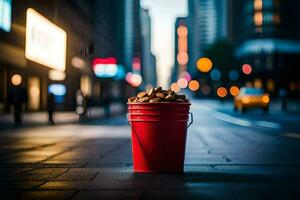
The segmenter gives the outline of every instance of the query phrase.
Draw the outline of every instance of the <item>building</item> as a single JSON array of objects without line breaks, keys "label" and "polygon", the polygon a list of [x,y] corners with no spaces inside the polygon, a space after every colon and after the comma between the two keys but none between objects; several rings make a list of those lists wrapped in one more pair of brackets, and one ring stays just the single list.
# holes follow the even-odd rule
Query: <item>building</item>
[{"label": "building", "polygon": [[141,24],[142,44],[142,71],[143,83],[145,86],[148,85],[156,86],[156,61],[154,56],[151,52],[151,20],[149,15],[149,11],[146,9],[142,9],[141,7]]},{"label": "building", "polygon": [[188,0],[188,8],[189,14],[188,19],[189,41],[189,60],[188,71],[193,75],[197,74],[197,70],[195,66],[197,60],[203,55],[203,51],[210,45],[218,39],[228,37],[228,20],[227,13],[228,9],[226,0]]},{"label": "building", "polygon": [[1,65],[0,70],[0,74],[1,78],[0,83],[1,90],[0,99],[2,110],[8,111],[10,107],[9,102],[10,90],[16,85],[20,84],[18,87],[26,88],[28,95],[27,109],[32,111],[45,109],[47,104],[47,94],[51,91],[56,95],[55,100],[57,104],[57,109],[70,110],[74,108],[74,99],[76,91],[80,87],[84,88],[85,92],[90,93],[90,84],[82,87],[80,81],[81,77],[88,77],[89,81],[84,81],[88,83],[93,79],[93,74],[90,68],[91,44],[91,32],[92,28],[91,21],[91,5],[83,1],[75,1],[71,4],[63,1],[42,2],[38,1],[22,1],[16,0],[13,2],[5,0],[0,0],[8,4],[9,12],[6,13],[8,17],[6,23],[10,24],[10,29],[0,30],[0,44],[1,52],[0,61]]},{"label": "building", "polygon": [[[125,97],[122,87],[127,85],[125,81],[126,72],[132,72],[132,64],[135,57],[141,58],[141,37],[139,0],[113,1],[100,0],[96,1],[85,1],[81,0],[69,1],[51,1],[43,2],[35,0],[20,1],[0,0],[1,5],[7,5],[1,7],[0,24],[0,47],[1,51],[0,58],[0,111],[10,111],[9,97],[11,89],[15,87],[26,89],[29,98],[26,104],[29,111],[45,110],[47,106],[47,97],[50,92],[54,93],[58,110],[74,110],[76,93],[79,89],[90,99],[92,103],[99,106],[105,96],[111,100],[118,99]],[[101,69],[95,70],[94,60],[112,59],[115,63],[112,68],[100,64]]]},{"label": "building", "polygon": [[236,49],[235,54],[241,65],[246,63],[252,66],[252,73],[244,79],[248,81],[254,82],[254,86],[260,87],[264,87],[267,91],[276,95],[280,88],[284,88],[289,91],[292,95],[296,95],[296,91],[300,89],[300,85],[298,71],[300,51],[300,33],[299,29],[300,25],[300,14],[299,10],[300,6],[300,2],[296,0],[285,1],[275,0],[249,0],[241,2],[236,0],[233,4],[234,15],[233,20],[235,34],[234,38]]}]

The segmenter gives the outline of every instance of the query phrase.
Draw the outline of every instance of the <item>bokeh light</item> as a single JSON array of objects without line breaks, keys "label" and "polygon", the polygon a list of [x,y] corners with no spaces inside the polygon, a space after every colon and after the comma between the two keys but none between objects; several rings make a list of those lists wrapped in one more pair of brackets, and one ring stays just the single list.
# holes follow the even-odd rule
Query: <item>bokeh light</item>
[{"label": "bokeh light", "polygon": [[272,79],[268,79],[266,85],[267,91],[271,92],[274,91],[275,85],[274,80]]},{"label": "bokeh light", "polygon": [[231,86],[229,92],[230,90],[230,94],[233,96],[237,96],[239,93],[239,87],[235,86]]},{"label": "bokeh light", "polygon": [[126,78],[126,80],[131,86],[136,87],[140,86],[142,82],[142,77],[138,74],[134,74],[130,72],[128,73],[127,74],[125,80]]},{"label": "bokeh light", "polygon": [[224,87],[219,87],[217,90],[217,95],[222,98],[226,97],[227,93],[227,89]]},{"label": "bokeh light", "polygon": [[211,90],[210,86],[206,85],[205,84],[202,88],[202,93],[206,95],[208,95],[211,91]]},{"label": "bokeh light", "polygon": [[242,66],[242,70],[244,74],[248,75],[251,74],[252,70],[252,69],[251,65],[247,64],[243,64]]},{"label": "bokeh light", "polygon": [[263,6],[262,0],[254,0],[254,9],[257,10],[262,10],[262,6]]},{"label": "bokeh light", "polygon": [[11,83],[15,86],[19,86],[22,82],[22,78],[20,74],[14,74],[11,78]]},{"label": "bokeh light", "polygon": [[177,55],[177,62],[181,65],[186,65],[188,62],[188,54],[185,52],[179,52]]},{"label": "bokeh light", "polygon": [[212,62],[209,58],[203,57],[199,59],[198,60],[196,64],[199,71],[206,73],[210,71],[212,67]]},{"label": "bokeh light", "polygon": [[296,85],[295,81],[290,82],[290,85],[289,86],[291,91],[295,91],[296,89]]},{"label": "bokeh light", "polygon": [[215,68],[211,70],[210,75],[212,80],[216,81],[220,80],[221,76],[221,73],[219,69]]},{"label": "bokeh light", "polygon": [[187,37],[188,33],[188,30],[186,26],[182,26],[182,25],[178,27],[177,30],[177,35],[180,37]]},{"label": "bokeh light", "polygon": [[191,81],[191,76],[188,72],[184,71],[182,73],[181,71],[179,78],[185,78],[188,82]]},{"label": "bokeh light", "polygon": [[178,37],[178,52],[187,52],[188,48],[188,41],[187,37]]},{"label": "bokeh light", "polygon": [[185,78],[182,78],[178,79],[177,83],[180,88],[186,88],[188,86],[188,82]]},{"label": "bokeh light", "polygon": [[263,13],[261,12],[255,12],[254,16],[253,17],[254,24],[257,26],[261,26],[263,22]]},{"label": "bokeh light", "polygon": [[171,89],[172,90],[177,93],[180,91],[180,88],[176,82],[174,83],[172,83],[170,87]]},{"label": "bokeh light", "polygon": [[257,88],[262,88],[262,80],[260,79],[255,79],[254,82],[254,87]]},{"label": "bokeh light", "polygon": [[188,86],[191,91],[197,91],[199,89],[200,85],[198,81],[197,80],[193,80],[189,82]]}]

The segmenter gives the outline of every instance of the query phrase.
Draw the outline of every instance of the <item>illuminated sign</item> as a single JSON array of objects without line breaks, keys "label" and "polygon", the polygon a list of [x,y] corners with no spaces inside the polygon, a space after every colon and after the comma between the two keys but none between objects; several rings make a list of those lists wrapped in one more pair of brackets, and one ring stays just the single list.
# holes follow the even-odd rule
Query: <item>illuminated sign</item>
[{"label": "illuminated sign", "polygon": [[11,29],[11,0],[0,0],[0,29],[2,29],[7,32],[9,32]]},{"label": "illuminated sign", "polygon": [[100,78],[110,78],[116,76],[118,72],[118,68],[117,61],[114,57],[110,57],[108,58],[98,58],[94,59],[93,64],[93,69],[96,76]]},{"label": "illuminated sign", "polygon": [[51,71],[50,69],[48,73],[49,79],[56,81],[61,81],[65,80],[66,74],[65,72],[60,71],[53,69]]},{"label": "illuminated sign", "polygon": [[47,19],[31,8],[27,9],[26,30],[26,36],[25,57],[28,59],[46,66],[60,71],[64,71],[66,64],[66,45],[67,35],[65,31],[54,24]]},{"label": "illuminated sign", "polygon": [[52,93],[56,96],[64,96],[66,93],[66,86],[62,84],[53,84],[49,85],[48,89],[49,93]]}]

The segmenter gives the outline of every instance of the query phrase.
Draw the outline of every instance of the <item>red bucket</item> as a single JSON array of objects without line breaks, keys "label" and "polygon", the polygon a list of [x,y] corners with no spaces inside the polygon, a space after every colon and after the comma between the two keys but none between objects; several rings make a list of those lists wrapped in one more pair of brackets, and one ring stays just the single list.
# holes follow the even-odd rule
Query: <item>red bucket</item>
[{"label": "red bucket", "polygon": [[181,173],[183,172],[185,152],[187,129],[193,121],[192,114],[191,115],[191,121],[188,125],[188,120],[190,103],[128,103],[128,120],[131,126],[132,150],[134,172],[142,172],[147,173],[152,172],[170,172]]}]

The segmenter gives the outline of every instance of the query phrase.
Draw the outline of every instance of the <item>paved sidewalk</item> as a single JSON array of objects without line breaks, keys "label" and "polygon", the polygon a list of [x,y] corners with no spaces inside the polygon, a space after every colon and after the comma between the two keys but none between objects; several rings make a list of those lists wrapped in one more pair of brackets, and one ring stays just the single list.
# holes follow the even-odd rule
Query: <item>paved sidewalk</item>
[{"label": "paved sidewalk", "polygon": [[[22,113],[22,127],[39,126],[48,125],[48,114],[45,110],[44,112],[28,112]],[[56,125],[75,123],[79,122],[79,116],[76,112],[72,111],[56,111],[53,116]],[[13,114],[11,113],[0,113],[0,128],[5,129],[9,128],[10,129],[15,128]],[[91,107],[93,108],[89,108],[85,117],[85,120],[98,119],[102,117],[104,117],[104,111],[102,107]],[[113,116],[122,113],[124,109],[123,109],[122,105],[118,103],[115,103],[110,106],[111,115]]]},{"label": "paved sidewalk", "polygon": [[1,180],[0,195],[5,196],[0,199],[141,199],[300,199],[299,187],[300,183],[300,140],[294,140],[254,129],[234,126],[214,119],[208,112],[202,109],[203,105],[199,102],[199,108],[194,107],[194,122],[189,131],[188,136],[184,174],[136,174],[132,172],[131,144],[129,128],[125,116],[108,120],[83,124],[72,124],[50,127],[40,127],[11,130],[4,130],[0,136],[0,176]]}]

